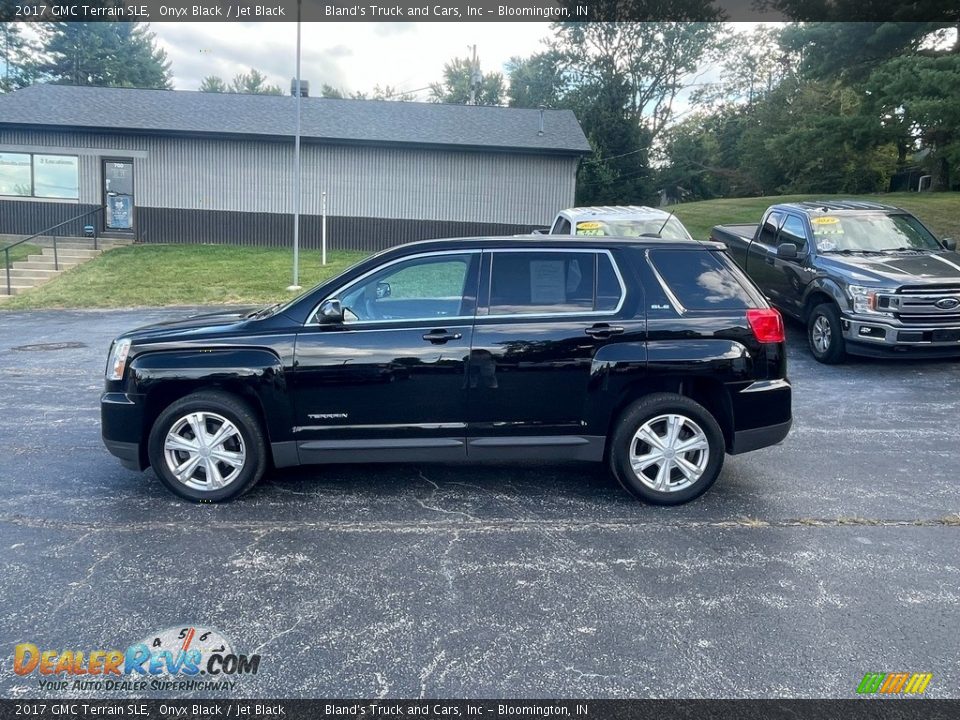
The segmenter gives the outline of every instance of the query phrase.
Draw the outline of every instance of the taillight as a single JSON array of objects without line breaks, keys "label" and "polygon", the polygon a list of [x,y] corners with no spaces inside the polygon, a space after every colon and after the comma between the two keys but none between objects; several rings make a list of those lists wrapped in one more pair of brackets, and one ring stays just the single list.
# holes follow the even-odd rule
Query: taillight
[{"label": "taillight", "polygon": [[772,308],[756,308],[747,310],[747,319],[757,340],[762,343],[775,343],[784,342],[785,336],[783,321],[778,311]]}]

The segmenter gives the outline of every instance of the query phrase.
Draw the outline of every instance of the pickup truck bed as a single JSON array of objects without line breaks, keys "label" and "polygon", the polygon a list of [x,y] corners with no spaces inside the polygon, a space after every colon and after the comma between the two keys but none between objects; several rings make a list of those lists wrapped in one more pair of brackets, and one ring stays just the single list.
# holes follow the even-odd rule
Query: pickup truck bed
[{"label": "pickup truck bed", "polygon": [[747,265],[747,254],[748,248],[756,233],[759,226],[758,222],[749,224],[736,224],[717,226],[713,228],[711,239],[722,242],[728,249],[729,254],[740,267],[746,269]]}]

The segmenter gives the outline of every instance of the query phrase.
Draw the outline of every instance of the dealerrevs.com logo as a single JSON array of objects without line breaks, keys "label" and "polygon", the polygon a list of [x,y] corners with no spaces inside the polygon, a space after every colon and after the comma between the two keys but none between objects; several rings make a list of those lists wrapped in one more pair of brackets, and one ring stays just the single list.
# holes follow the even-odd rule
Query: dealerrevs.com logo
[{"label": "dealerrevs.com logo", "polygon": [[932,679],[932,673],[866,673],[855,691],[860,694],[912,695],[923,694]]},{"label": "dealerrevs.com logo", "polygon": [[151,690],[231,690],[237,685],[236,676],[257,674],[262,656],[258,654],[243,654],[234,651],[232,642],[217,630],[196,626],[166,628],[130,645],[125,649],[50,649],[28,642],[15,645],[13,671],[20,676],[37,675],[40,688],[52,690],[116,690],[124,692]]}]

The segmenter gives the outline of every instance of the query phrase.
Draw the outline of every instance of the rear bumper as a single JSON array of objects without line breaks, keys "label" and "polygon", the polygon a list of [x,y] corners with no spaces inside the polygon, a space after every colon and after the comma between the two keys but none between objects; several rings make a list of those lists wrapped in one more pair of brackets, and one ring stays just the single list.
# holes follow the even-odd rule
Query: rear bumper
[{"label": "rear bumper", "polygon": [[792,419],[780,424],[735,432],[730,454],[739,454],[778,444],[784,440],[792,426]]},{"label": "rear bumper", "polygon": [[926,325],[907,325],[884,318],[877,319],[844,314],[841,319],[842,332],[847,345],[847,351],[852,354],[879,357],[960,357],[960,326]]},{"label": "rear bumper", "polygon": [[123,466],[134,471],[142,471],[147,465],[141,446],[143,410],[140,396],[116,392],[106,392],[101,397],[101,428],[103,442],[110,453],[119,459]]},{"label": "rear bumper", "polygon": [[785,438],[792,425],[792,387],[787,379],[779,379],[755,381],[741,387],[730,395],[734,422],[734,431],[728,449],[729,454],[738,454],[777,444]]}]

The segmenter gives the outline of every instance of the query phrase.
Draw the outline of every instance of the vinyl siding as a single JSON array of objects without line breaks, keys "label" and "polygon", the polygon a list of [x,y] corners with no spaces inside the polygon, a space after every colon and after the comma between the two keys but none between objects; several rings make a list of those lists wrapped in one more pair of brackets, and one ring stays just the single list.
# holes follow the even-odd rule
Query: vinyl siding
[{"label": "vinyl siding", "polygon": [[[497,225],[516,227],[548,224],[558,210],[573,205],[578,158],[569,156],[316,144],[302,145],[302,213],[308,216],[321,215],[321,192],[327,191],[327,214],[334,217]],[[99,204],[101,195],[100,160],[105,157],[133,157],[135,168],[135,200],[138,208],[218,211],[282,215],[293,213],[292,186],[293,142],[282,142],[35,131],[1,129],[0,151],[55,151],[79,155],[81,204]]]}]

